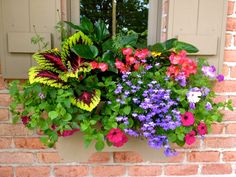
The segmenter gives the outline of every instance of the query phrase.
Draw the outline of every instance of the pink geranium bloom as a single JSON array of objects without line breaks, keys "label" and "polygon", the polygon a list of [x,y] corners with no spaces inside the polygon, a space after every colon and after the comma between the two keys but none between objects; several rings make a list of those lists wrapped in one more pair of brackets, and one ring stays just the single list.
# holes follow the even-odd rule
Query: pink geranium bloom
[{"label": "pink geranium bloom", "polygon": [[168,67],[167,72],[166,71],[167,76],[174,78],[175,78],[179,75],[180,71],[180,68],[178,66],[170,65],[172,66]]},{"label": "pink geranium bloom", "polygon": [[131,65],[135,63],[136,61],[136,59],[132,56],[126,56],[126,63],[129,65]]},{"label": "pink geranium bloom", "polygon": [[194,124],[194,115],[190,112],[185,112],[185,114],[182,114],[181,117],[181,121],[183,126],[190,126]]},{"label": "pink geranium bloom", "polygon": [[106,137],[107,137],[108,140],[112,143],[113,143],[114,146],[119,147],[125,144],[128,140],[128,139],[124,133],[118,128],[114,128],[110,130]]},{"label": "pink geranium bloom", "polygon": [[128,56],[132,54],[133,50],[132,48],[123,48],[122,51],[123,55],[127,55],[125,56],[129,55]]},{"label": "pink geranium bloom", "polygon": [[171,64],[175,64],[174,65],[178,64],[182,64],[183,60],[186,56],[186,51],[183,50],[178,53],[180,54],[172,53],[169,58],[171,62]]},{"label": "pink geranium bloom", "polygon": [[120,72],[124,73],[128,71],[128,69],[125,64],[118,59],[117,58],[115,64],[116,68],[120,70]]},{"label": "pink geranium bloom", "polygon": [[97,69],[98,67],[98,63],[95,61],[94,61],[90,62],[90,63],[92,67],[92,69]]},{"label": "pink geranium bloom", "polygon": [[192,131],[185,135],[185,140],[186,144],[190,145],[194,143],[196,140],[195,134],[196,136],[196,134],[194,130],[192,130]]},{"label": "pink geranium bloom", "polygon": [[143,49],[141,50],[136,50],[135,54],[134,55],[134,56],[139,58],[140,59],[145,59],[149,54],[149,50],[147,49]]},{"label": "pink geranium bloom", "polygon": [[103,72],[107,70],[108,70],[108,64],[104,63],[99,63],[98,68],[102,70],[100,71],[104,71]]},{"label": "pink geranium bloom", "polygon": [[198,133],[199,135],[203,135],[207,134],[207,127],[205,123],[202,122],[201,121],[197,127]]}]

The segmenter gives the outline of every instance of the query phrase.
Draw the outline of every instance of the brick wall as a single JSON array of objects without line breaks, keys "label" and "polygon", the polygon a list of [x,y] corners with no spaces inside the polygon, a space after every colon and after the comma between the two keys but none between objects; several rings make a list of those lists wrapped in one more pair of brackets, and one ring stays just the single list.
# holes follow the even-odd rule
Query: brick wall
[{"label": "brick wall", "polygon": [[[166,160],[158,160],[155,162],[144,162],[141,158],[139,154],[132,152],[97,153],[92,155],[88,163],[68,162],[63,162],[60,158],[56,149],[49,149],[41,144],[36,133],[26,130],[22,124],[11,125],[11,119],[8,107],[10,100],[3,80],[0,76],[0,177],[10,177],[14,176],[21,177],[42,177],[55,176],[59,177],[98,176],[186,176],[201,177],[205,176],[236,177],[236,112],[224,111],[225,115],[223,123],[218,124],[214,124],[213,132],[204,139],[200,139],[191,147],[178,148],[179,156],[170,158]],[[236,107],[236,16],[236,0],[229,0],[229,4],[227,26],[225,50],[225,61],[223,66],[223,72],[227,79],[223,83],[216,85],[215,89],[219,95],[216,101],[223,100],[232,99],[234,103],[234,107]]]}]

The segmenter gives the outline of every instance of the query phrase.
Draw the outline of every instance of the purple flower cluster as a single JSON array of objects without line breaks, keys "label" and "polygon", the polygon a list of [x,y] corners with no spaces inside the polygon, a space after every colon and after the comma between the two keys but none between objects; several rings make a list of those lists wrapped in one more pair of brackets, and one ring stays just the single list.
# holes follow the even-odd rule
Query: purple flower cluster
[{"label": "purple flower cluster", "polygon": [[[144,73],[134,75],[127,73],[122,76],[122,82],[118,84],[115,93],[121,104],[122,100],[124,103],[136,105],[133,107],[137,107],[137,110],[133,110],[133,112],[128,116],[135,122],[139,125],[137,129],[129,128],[125,129],[125,132],[131,136],[143,136],[147,138],[149,146],[155,148],[159,148],[164,147],[165,151],[164,151],[167,156],[171,155],[175,155],[175,152],[170,148],[167,137],[163,135],[157,135],[158,130],[166,131],[171,130],[175,130],[177,126],[181,126],[181,114],[176,108],[178,105],[178,101],[171,98],[171,90],[162,88],[159,83],[155,80],[147,79]],[[128,117],[122,116],[117,116],[116,120],[127,125],[129,124]]]}]

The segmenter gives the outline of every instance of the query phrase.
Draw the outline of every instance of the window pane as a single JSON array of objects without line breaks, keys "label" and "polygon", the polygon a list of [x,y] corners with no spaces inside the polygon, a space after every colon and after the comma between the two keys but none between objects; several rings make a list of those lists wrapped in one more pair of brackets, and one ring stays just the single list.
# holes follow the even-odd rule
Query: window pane
[{"label": "window pane", "polygon": [[[117,30],[115,31],[119,32],[133,30],[136,32],[141,33],[147,30],[148,16],[148,4],[149,0],[117,0],[117,8],[116,12],[117,16]],[[108,23],[108,26],[111,33],[112,27],[112,0],[81,0],[80,3],[80,9],[81,17],[85,16],[87,17],[94,22],[100,19],[104,20],[107,25]]]}]

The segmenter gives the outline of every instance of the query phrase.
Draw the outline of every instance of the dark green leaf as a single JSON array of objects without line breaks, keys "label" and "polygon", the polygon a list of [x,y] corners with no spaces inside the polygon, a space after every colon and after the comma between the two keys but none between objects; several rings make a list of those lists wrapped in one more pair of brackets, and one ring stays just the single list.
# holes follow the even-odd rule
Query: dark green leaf
[{"label": "dark green leaf", "polygon": [[77,45],[73,47],[72,50],[74,53],[83,58],[89,59],[93,59],[98,55],[98,51],[97,47],[92,45],[93,46],[83,45]]},{"label": "dark green leaf", "polygon": [[173,39],[170,39],[164,42],[163,44],[166,50],[169,50],[173,48],[174,46],[175,41],[177,41],[177,39],[175,38],[171,38]]},{"label": "dark green leaf", "polygon": [[163,52],[164,48],[164,45],[161,43],[158,43],[154,44],[152,47],[151,45],[151,50],[157,52]]},{"label": "dark green leaf", "polygon": [[185,50],[189,53],[197,53],[199,50],[194,46],[188,43],[183,42],[179,41],[175,41],[174,46],[174,48],[178,51]]},{"label": "dark green leaf", "polygon": [[95,25],[95,35],[94,33],[96,41],[99,43],[101,42],[109,36],[109,32],[107,28],[105,23],[103,21],[99,20]]},{"label": "dark green leaf", "polygon": [[131,110],[131,107],[129,106],[127,106],[123,109],[123,113],[126,115],[130,114]]}]

